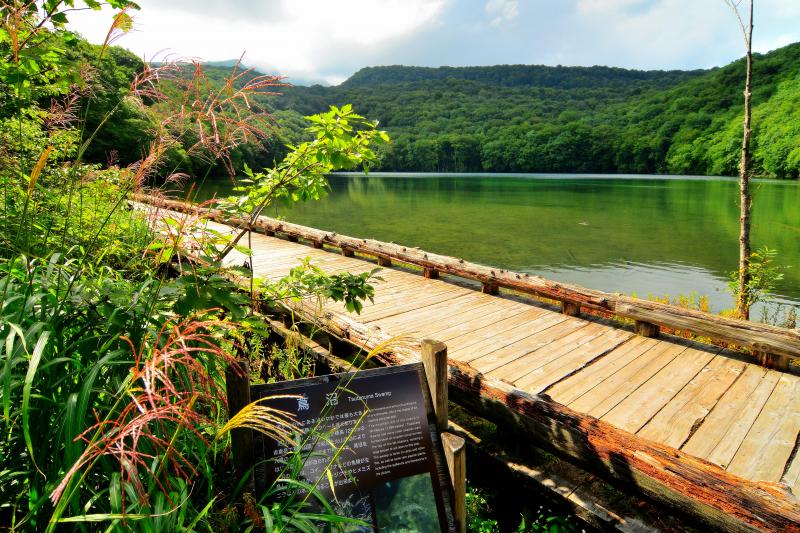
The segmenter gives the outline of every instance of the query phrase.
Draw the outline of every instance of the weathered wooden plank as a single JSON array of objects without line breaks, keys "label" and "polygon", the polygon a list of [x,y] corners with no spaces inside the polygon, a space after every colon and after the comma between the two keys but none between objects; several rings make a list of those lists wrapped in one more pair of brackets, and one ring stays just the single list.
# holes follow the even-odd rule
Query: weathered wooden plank
[{"label": "weathered wooden plank", "polygon": [[[374,305],[370,306],[370,309],[379,309],[379,306],[391,305],[400,307],[412,304],[415,302],[422,302],[435,299],[437,295],[450,295],[468,298],[474,297],[474,292],[454,286],[429,287],[420,287],[416,284],[397,286],[391,293],[382,290],[380,295],[376,290],[376,296],[380,296],[380,300],[376,297],[376,301]],[[367,315],[364,320],[372,321],[377,319]],[[390,294],[390,298],[386,298],[387,294]],[[412,305],[411,309],[415,309]]]},{"label": "weathered wooden plank", "polygon": [[[498,322],[501,319],[512,319],[516,316],[530,311],[531,307],[519,304],[516,305],[512,302],[502,300],[499,302],[492,303],[482,308],[478,316],[471,316],[464,321],[452,326],[448,326],[432,333],[437,338],[450,344],[451,340],[467,335],[474,331],[480,330]],[[509,302],[512,306],[505,306]]]},{"label": "weathered wooden plank", "polygon": [[547,388],[543,391],[564,405],[570,404],[585,394],[599,383],[606,379],[637,358],[643,353],[659,343],[657,341],[640,337],[634,337],[616,349],[611,351],[598,361],[575,374]]},{"label": "weathered wooden plank", "polygon": [[[429,290],[421,291],[419,286],[417,280],[403,280],[387,287],[382,287],[379,291],[376,290],[373,302],[365,302],[362,316],[366,321],[369,316],[368,311],[376,310],[381,310],[387,307],[392,307],[401,302],[406,305],[412,304],[415,302],[422,302],[442,294],[450,294],[459,292],[452,286],[447,286],[431,287]],[[329,308],[340,310],[344,309],[344,304],[331,302]]]},{"label": "weathered wooden plank", "polygon": [[463,320],[464,313],[468,313],[472,310],[487,303],[481,299],[481,293],[468,293],[455,304],[449,301],[430,306],[419,312],[410,312],[370,322],[387,331],[402,333],[420,332],[424,336],[430,336],[437,330],[450,325],[458,323]]},{"label": "weathered wooden plank", "polygon": [[742,375],[723,396],[698,429],[681,449],[686,452],[706,459],[723,467],[727,467],[773,390],[781,374],[753,365],[748,367]]},{"label": "weathered wooden plank", "polygon": [[691,348],[687,348],[635,390],[601,418],[606,421],[624,430],[636,433],[654,416],[666,405],[713,359],[720,349],[699,350]]},{"label": "weathered wooden plank", "polygon": [[733,474],[754,480],[779,481],[783,475],[786,464],[795,448],[800,427],[800,377],[783,373],[756,420],[727,468]]},{"label": "weathered wooden plank", "polygon": [[[369,307],[370,314],[365,315],[363,322],[375,322],[393,317],[403,317],[408,318],[410,313],[421,315],[430,313],[435,314],[437,310],[441,311],[443,305],[446,307],[450,299],[437,301],[437,295],[450,295],[454,298],[458,298],[458,304],[449,304],[456,305],[473,301],[474,292],[456,287],[435,289],[423,291],[418,287],[410,286],[395,292],[390,299],[386,299],[384,294],[380,300],[376,299],[374,305]],[[374,316],[370,311],[392,306],[400,312],[378,317]],[[413,303],[425,304],[414,307]]]},{"label": "weathered wooden plank", "polygon": [[[582,327],[568,332],[555,343],[538,347],[518,358],[490,371],[483,371],[486,375],[515,384],[525,375],[536,372],[546,365],[567,355],[572,353],[581,346],[608,331],[608,328],[600,324],[588,323]],[[474,362],[473,366],[478,367]]]},{"label": "weathered wooden plank", "polygon": [[668,343],[663,343],[649,350],[589,391],[571,405],[572,408],[599,418],[604,416],[637,389],[646,381],[668,364],[684,350],[687,346]]},{"label": "weathered wooden plank", "polygon": [[379,288],[381,292],[396,292],[396,290],[403,288],[419,287],[418,282],[418,277],[407,273],[393,270],[382,270],[377,273],[377,277],[373,285],[376,289],[376,296]]},{"label": "weathered wooden plank", "polygon": [[311,256],[303,254],[283,256],[277,260],[272,261],[262,255],[254,254],[253,261],[253,267],[255,271],[263,276],[278,274],[282,276],[288,274],[289,270],[300,265],[304,259],[308,258],[311,260],[311,264],[320,268],[327,273],[332,273],[346,271],[353,271],[353,273],[360,273],[370,270],[369,265],[362,262],[352,260],[348,260],[329,254],[317,256]]},{"label": "weathered wooden plank", "polygon": [[679,449],[697,428],[701,427],[702,423],[715,406],[719,400],[745,370],[746,366],[744,362],[719,354],[637,433],[641,437],[657,441]]},{"label": "weathered wooden plank", "polygon": [[[589,326],[588,322],[570,317],[569,318],[550,327],[538,331],[504,347],[492,351],[486,352],[479,357],[472,359],[470,364],[479,371],[485,374],[537,350],[554,345],[564,337],[577,330],[583,330]],[[584,331],[583,336],[591,334]]]},{"label": "weathered wooden plank", "polygon": [[496,323],[466,335],[451,340],[447,343],[451,347],[451,355],[465,362],[471,361],[487,353],[510,345],[520,340],[565,321],[568,317],[538,309],[533,309],[510,320],[501,320]]},{"label": "weathered wooden plank", "polygon": [[[294,259],[268,265],[263,263],[255,264],[253,269],[256,276],[263,279],[276,280],[288,275],[292,269],[301,266],[304,257],[299,257]],[[351,265],[341,264],[327,260],[323,261],[313,260],[312,265],[319,267],[321,270],[330,275],[342,272],[351,272],[357,275],[367,270],[361,265]]]},{"label": "weathered wooden plank", "polygon": [[610,330],[606,328],[600,335],[594,336],[574,349],[572,353],[566,354],[534,370],[515,379],[514,383],[516,387],[533,394],[537,394],[546,390],[553,384],[579,372],[588,364],[595,362],[599,358],[603,357],[616,348],[630,339],[633,334],[620,330]]},{"label": "weathered wooden plank", "polygon": [[[267,237],[254,231],[251,235],[250,243],[256,246],[255,251],[266,249],[277,254],[289,252],[294,253],[313,253],[313,251],[301,246],[295,246],[291,243],[276,237]],[[221,230],[228,227],[220,224],[213,229],[217,230]]]},{"label": "weathered wooden plank", "polygon": [[[310,255],[311,256],[316,255],[313,251],[309,250],[302,246],[295,246],[279,239],[274,239],[270,238],[267,242],[260,242],[257,240],[252,243],[254,247],[251,251],[258,264],[258,257],[261,256],[266,259],[270,259],[276,262],[288,257],[298,257]],[[276,245],[275,242],[281,243],[281,245]]]},{"label": "weathered wooden plank", "polygon": [[265,254],[256,254],[250,259],[254,269],[263,272],[284,271],[288,272],[289,268],[298,265],[305,256],[300,254],[287,254],[280,256],[268,256]]},{"label": "weathered wooden plank", "polygon": [[[440,329],[444,329],[453,325],[461,323],[471,317],[478,316],[482,316],[483,310],[494,303],[493,298],[489,298],[480,293],[472,292],[470,300],[455,308],[451,306],[447,308],[448,313],[444,316],[439,316],[437,321],[428,325]],[[385,329],[394,327],[401,328],[415,327],[420,318],[415,315],[410,314],[405,316],[391,317],[376,323]]]},{"label": "weathered wooden plank", "polygon": [[377,301],[373,305],[365,306],[361,314],[363,324],[378,319],[396,315],[415,309],[421,309],[430,305],[467,296],[463,291],[442,289],[443,290],[434,290],[427,292],[422,296],[412,291],[408,292],[398,292],[393,299],[389,300]]}]

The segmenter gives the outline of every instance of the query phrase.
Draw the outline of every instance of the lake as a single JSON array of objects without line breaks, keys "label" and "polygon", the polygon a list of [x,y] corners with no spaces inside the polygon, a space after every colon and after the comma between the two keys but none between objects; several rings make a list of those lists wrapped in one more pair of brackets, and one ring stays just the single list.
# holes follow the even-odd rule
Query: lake
[{"label": "lake", "polygon": [[[290,221],[353,236],[391,241],[480,263],[538,275],[601,290],[646,296],[705,295],[714,311],[733,308],[733,298],[726,290],[729,273],[738,267],[738,183],[732,178],[653,176],[403,174],[394,173],[336,174],[330,178],[331,192],[324,200],[291,207],[283,205],[272,207],[265,215],[280,215]],[[757,179],[753,184],[753,249],[765,245],[778,251],[777,263],[785,267],[784,278],[776,287],[775,302],[800,306],[800,183]],[[200,189],[201,198],[230,194],[229,180],[208,180]]]}]

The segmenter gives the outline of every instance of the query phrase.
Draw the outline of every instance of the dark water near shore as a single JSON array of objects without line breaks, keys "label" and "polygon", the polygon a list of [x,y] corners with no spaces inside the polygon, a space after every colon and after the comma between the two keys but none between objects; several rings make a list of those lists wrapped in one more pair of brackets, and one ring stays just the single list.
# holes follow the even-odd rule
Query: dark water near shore
[{"label": "dark water near shore", "polygon": [[[738,187],[734,179],[697,177],[532,175],[526,176],[406,174],[333,175],[330,195],[322,201],[291,207],[281,205],[270,209],[267,216],[281,215],[290,221],[354,236],[397,242],[481,263],[539,275],[592,288],[640,295],[706,295],[714,311],[733,307],[733,299],[726,289],[729,274],[738,264]],[[775,299],[779,304],[800,305],[800,183],[760,180],[754,183],[753,248],[765,245],[778,251],[778,263],[787,268],[784,279],[776,286]],[[211,180],[202,185],[199,196],[228,195],[231,187],[228,180]]]}]

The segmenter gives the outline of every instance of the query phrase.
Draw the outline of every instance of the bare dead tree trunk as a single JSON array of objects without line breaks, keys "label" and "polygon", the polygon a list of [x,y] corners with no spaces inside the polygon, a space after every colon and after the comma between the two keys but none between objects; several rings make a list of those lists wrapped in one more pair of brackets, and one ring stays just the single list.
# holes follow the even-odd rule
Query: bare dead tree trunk
[{"label": "bare dead tree trunk", "polygon": [[753,9],[753,0],[748,0],[749,16],[746,25],[738,9],[742,0],[724,0],[734,12],[739,23],[743,36],[746,52],[746,77],[744,94],[745,104],[741,158],[739,169],[740,212],[739,259],[738,277],[737,312],[740,318],[747,320],[750,314],[750,296],[748,288],[750,280],[750,258],[751,254],[750,237],[751,215],[750,172],[751,104]]}]

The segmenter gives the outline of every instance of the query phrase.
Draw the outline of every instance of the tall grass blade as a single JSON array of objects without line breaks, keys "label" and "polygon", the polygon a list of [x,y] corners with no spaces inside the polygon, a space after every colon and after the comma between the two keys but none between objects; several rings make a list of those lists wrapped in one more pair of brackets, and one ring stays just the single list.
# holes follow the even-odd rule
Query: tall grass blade
[{"label": "tall grass blade", "polygon": [[15,363],[15,337],[19,338],[23,350],[27,351],[24,334],[20,327],[15,324],[6,322],[6,325],[9,329],[5,342],[5,362],[3,372],[3,415],[6,423],[8,424],[10,420],[10,405],[11,395],[12,373],[13,367]]},{"label": "tall grass blade", "polygon": [[50,331],[45,330],[38,339],[32,353],[23,388],[22,410],[23,424],[23,433],[25,442],[32,461],[34,465],[38,469],[34,455],[32,439],[31,438],[29,425],[30,419],[30,401],[32,385],[43,353],[50,335]]},{"label": "tall grass blade", "polygon": [[100,522],[112,520],[123,520],[134,521],[152,518],[152,515],[146,514],[122,514],[100,513],[95,514],[88,514],[62,518],[57,521],[60,523],[70,523],[93,522]]},{"label": "tall grass blade", "polygon": [[193,531],[194,529],[201,519],[205,518],[211,509],[213,505],[216,501],[216,497],[209,500],[209,501],[203,508],[187,526],[186,529],[188,531]]}]

